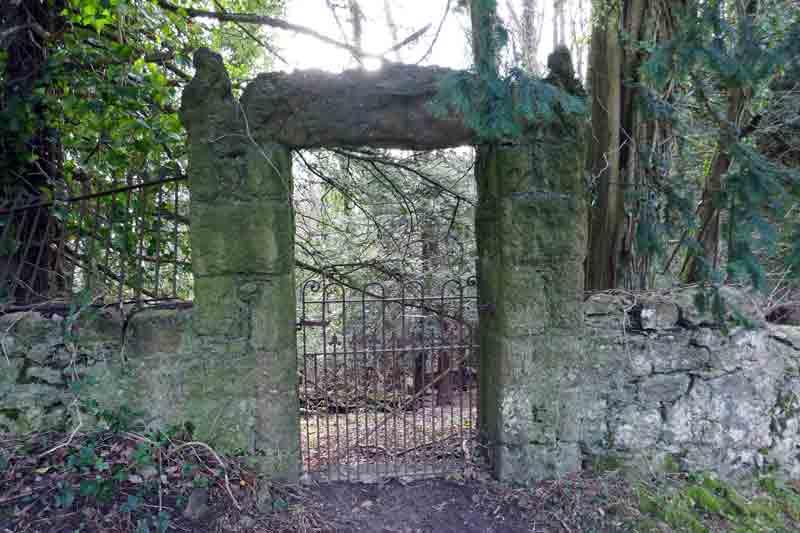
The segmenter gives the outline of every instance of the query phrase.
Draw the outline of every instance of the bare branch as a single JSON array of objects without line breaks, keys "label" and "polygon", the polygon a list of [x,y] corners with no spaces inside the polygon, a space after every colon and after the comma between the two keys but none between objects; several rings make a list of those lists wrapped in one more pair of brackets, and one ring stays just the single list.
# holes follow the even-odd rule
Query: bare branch
[{"label": "bare branch", "polygon": [[382,59],[380,55],[366,52],[357,47],[336,40],[305,26],[297,25],[275,17],[248,13],[233,13],[212,11],[182,7],[163,0],[158,0],[159,7],[174,13],[185,13],[190,18],[207,18],[225,22],[248,24],[264,25],[313,37],[327,44],[346,50],[359,57],[366,57]]},{"label": "bare branch", "polygon": [[423,181],[459,201],[462,201],[472,206],[476,205],[474,201],[445,186],[419,170],[399,162],[365,153],[358,153],[350,150],[336,149],[332,149],[332,151],[343,156],[359,160],[373,162],[393,166],[416,175]]},{"label": "bare branch", "polygon": [[[384,14],[386,19],[386,23],[390,31],[392,39],[392,43],[398,43],[398,28],[394,18],[390,0],[384,0]],[[402,62],[402,58],[400,52],[394,49],[395,53],[395,58],[397,62]]]},{"label": "bare branch", "polygon": [[451,1],[452,0],[448,0],[442,17],[440,21],[433,39],[430,45],[424,54],[420,58],[415,64],[419,64],[426,60],[432,52],[433,48],[438,40],[445,21],[450,11]]},{"label": "bare branch", "polygon": [[417,40],[432,27],[430,23],[413,33],[408,37],[402,41],[394,45],[390,48],[385,51],[382,55],[388,55],[389,53],[396,52],[403,47]]},{"label": "bare branch", "polygon": [[[283,63],[288,65],[288,61],[271,45],[256,35],[240,22],[233,22],[237,27],[248,36],[264,48]],[[227,12],[218,0],[215,0],[215,5],[218,10],[223,13]]]}]

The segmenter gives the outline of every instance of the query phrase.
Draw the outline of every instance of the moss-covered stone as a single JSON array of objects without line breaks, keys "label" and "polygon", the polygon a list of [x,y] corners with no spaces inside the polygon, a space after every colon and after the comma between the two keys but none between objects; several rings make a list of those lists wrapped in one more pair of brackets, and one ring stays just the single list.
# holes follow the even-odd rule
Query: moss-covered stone
[{"label": "moss-covered stone", "polygon": [[181,116],[189,135],[193,269],[195,277],[195,313],[191,350],[195,360],[182,368],[181,383],[184,399],[182,414],[195,422],[197,435],[227,449],[245,451],[261,472],[270,477],[297,478],[299,465],[298,406],[295,392],[296,368],[294,278],[294,214],[292,204],[291,156],[288,148],[269,142],[258,145],[250,133],[238,103],[231,95],[230,84],[220,57],[204,49],[195,56],[198,74],[184,93]]},{"label": "moss-covered stone", "polygon": [[253,273],[265,275],[288,272],[293,265],[293,241],[294,237],[293,208],[286,202],[272,201],[209,204],[192,202],[192,263],[195,276],[215,276]]},{"label": "moss-covered stone", "polygon": [[594,472],[601,473],[621,471],[626,468],[626,463],[622,458],[612,455],[603,455],[601,456],[592,456],[588,461],[587,467]]},{"label": "moss-covered stone", "polygon": [[479,147],[476,166],[479,194],[476,222],[480,303],[492,306],[480,316],[481,370],[480,407],[482,436],[492,449],[495,472],[501,479],[522,483],[559,475],[581,468],[582,420],[589,416],[596,402],[590,390],[582,391],[575,380],[584,371],[582,293],[586,214],[583,178],[583,140],[579,125],[558,121],[543,125],[516,144]]},{"label": "moss-covered stone", "polygon": [[187,334],[191,327],[191,312],[178,313],[169,309],[146,309],[130,316],[128,320],[126,344],[126,353],[129,357],[144,356],[161,353],[177,353],[183,349]]}]

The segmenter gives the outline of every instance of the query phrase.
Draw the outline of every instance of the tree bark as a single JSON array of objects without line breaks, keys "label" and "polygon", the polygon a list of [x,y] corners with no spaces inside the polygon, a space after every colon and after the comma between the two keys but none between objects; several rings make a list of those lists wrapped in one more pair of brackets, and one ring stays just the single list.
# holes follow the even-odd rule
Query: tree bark
[{"label": "tree bark", "polygon": [[619,7],[610,2],[599,4],[600,16],[593,27],[588,77],[592,95],[592,141],[588,155],[587,167],[596,183],[595,203],[591,211],[589,248],[586,269],[586,289],[600,290],[620,287],[646,289],[652,249],[641,249],[637,239],[638,226],[649,214],[646,200],[649,189],[659,178],[657,161],[669,148],[663,141],[668,137],[668,125],[648,115],[636,98],[638,87],[638,71],[645,57],[643,53],[634,47],[624,48],[619,36],[623,33],[634,41],[661,42],[670,38],[674,30],[672,17],[664,17],[663,9],[673,9],[678,3],[660,3],[656,0],[624,0]]},{"label": "tree bark", "polygon": [[543,13],[541,9],[537,9],[536,0],[522,0],[522,16],[518,15],[512,1],[507,0],[507,9],[512,20],[519,44],[519,60],[523,69],[532,74],[541,75],[541,66],[537,57],[538,49],[541,39],[541,23],[543,19]]},{"label": "tree bark", "polygon": [[[61,234],[61,224],[46,207],[12,211],[2,246],[4,257],[0,257],[0,281],[9,285],[2,288],[13,301],[23,304],[46,299],[53,291],[63,287],[59,257],[50,245]],[[2,26],[34,28],[17,31],[11,35],[7,51],[7,59],[0,87],[0,110],[20,113],[34,90],[46,84],[46,68],[51,45],[49,36],[56,34],[64,21],[58,14],[65,7],[62,0],[53,2],[30,1],[6,5],[0,12]],[[31,116],[20,121],[32,120],[34,125],[29,131],[23,129],[0,138],[0,167],[2,171],[3,199],[9,209],[39,202],[42,191],[52,188],[55,181],[62,179],[63,154],[57,132],[47,125],[44,106],[38,105],[31,109]],[[18,203],[18,198],[31,198],[28,202]]]},{"label": "tree bark", "polygon": [[586,289],[604,289],[616,287],[624,217],[624,203],[621,179],[620,155],[622,112],[622,51],[617,23],[619,13],[609,7],[609,12],[593,27],[588,77],[591,89],[592,121],[592,140],[589,151],[587,166],[597,185],[597,195],[596,204],[592,210],[589,228],[589,246],[586,269]]},{"label": "tree bark", "polygon": [[720,216],[722,207],[719,203],[719,197],[724,187],[723,177],[728,171],[732,162],[731,149],[736,141],[736,125],[745,102],[744,93],[740,88],[729,89],[727,97],[727,111],[724,124],[720,124],[720,130],[716,154],[705,182],[700,205],[698,209],[699,227],[697,239],[703,249],[701,254],[688,254],[682,268],[682,276],[686,283],[697,283],[707,279],[708,270],[716,268],[718,263],[720,232]]},{"label": "tree bark", "polygon": [[[732,163],[732,149],[738,140],[740,120],[752,93],[752,87],[733,87],[728,90],[726,96],[726,110],[724,116],[716,116],[700,80],[695,80],[695,92],[718,123],[719,131],[716,152],[711,169],[706,179],[700,205],[698,209],[700,228],[697,235],[697,239],[702,249],[702,254],[688,253],[682,269],[682,275],[687,283],[697,283],[708,279],[709,270],[717,267],[719,258],[720,220],[722,205],[718,202],[725,187],[724,177]],[[742,42],[747,42],[746,34],[750,32],[757,10],[757,0],[752,0],[737,5],[738,29]],[[729,242],[728,253],[729,259],[735,255],[734,242]],[[735,224],[735,220],[729,220],[730,225]],[[729,212],[729,217],[734,217],[734,213]],[[740,54],[743,58],[746,52]]]}]

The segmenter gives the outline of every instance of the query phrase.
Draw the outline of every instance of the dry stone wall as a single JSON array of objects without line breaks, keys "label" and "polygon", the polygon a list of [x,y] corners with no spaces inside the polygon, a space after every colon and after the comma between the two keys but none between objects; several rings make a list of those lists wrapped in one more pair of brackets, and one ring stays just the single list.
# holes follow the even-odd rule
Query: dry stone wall
[{"label": "dry stone wall", "polygon": [[[144,422],[156,428],[191,418],[192,405],[188,405],[186,391],[196,377],[191,370],[196,364],[190,332],[191,311],[147,310],[130,316],[127,325],[120,315],[109,312],[92,314],[73,321],[57,314],[45,316],[35,312],[10,314],[0,317],[0,341],[3,351],[0,361],[0,432],[19,434],[51,428],[72,429],[77,423],[76,408],[80,407],[85,414],[84,423],[87,429],[97,422],[87,411],[119,412],[121,408],[147,413]],[[86,409],[96,403],[97,409]]]},{"label": "dry stone wall", "polygon": [[[771,470],[791,477],[800,476],[800,327],[766,325],[744,295],[729,290],[727,296],[758,328],[750,329],[732,324],[727,335],[715,326],[711,317],[695,312],[692,289],[666,295],[596,294],[585,301],[586,349],[582,360],[565,363],[563,378],[547,385],[554,388],[555,410],[551,427],[539,426],[541,441],[520,450],[534,449],[557,437],[576,446],[571,466],[638,471],[709,470],[730,478]],[[208,419],[195,391],[218,377],[203,370],[202,344],[195,340],[192,311],[150,310],[131,315],[126,327],[122,318],[110,312],[77,320],[70,335],[64,336],[68,321],[57,315],[47,317],[34,313],[0,316],[0,433],[22,433],[59,426],[69,429],[75,425],[74,399],[96,401],[100,410],[113,411],[123,406],[147,413],[144,422],[155,428],[192,421],[202,437],[224,449],[237,444],[249,428],[243,427],[240,435],[228,435],[230,428]],[[517,419],[534,420],[533,404],[523,396],[503,412],[504,434],[524,441],[528,427]],[[506,471],[507,478],[522,480],[562,468],[557,455],[540,455],[529,471]],[[238,391],[229,376],[220,378],[228,390],[228,403],[249,402],[248,391]],[[511,438],[499,460],[519,460]],[[69,385],[77,379],[86,384],[77,391]],[[86,429],[96,421],[85,415]]]},{"label": "dry stone wall", "polygon": [[585,462],[600,468],[632,468],[645,471],[685,471],[710,470],[728,479],[771,469],[796,478],[800,470],[800,328],[766,324],[748,296],[732,290],[723,291],[732,308],[756,328],[750,328],[730,322],[727,334],[715,325],[711,315],[698,313],[693,302],[694,290],[687,289],[664,295],[628,296],[603,294],[592,296],[585,304],[587,339],[586,366],[579,386],[582,391],[582,420],[580,441]]}]

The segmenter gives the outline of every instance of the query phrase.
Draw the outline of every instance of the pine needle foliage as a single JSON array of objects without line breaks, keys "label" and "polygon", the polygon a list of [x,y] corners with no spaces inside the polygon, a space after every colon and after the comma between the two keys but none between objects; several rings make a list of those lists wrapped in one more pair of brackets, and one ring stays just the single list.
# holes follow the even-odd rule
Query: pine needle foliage
[{"label": "pine needle foliage", "polygon": [[[712,289],[725,281],[747,283],[758,289],[764,289],[766,277],[763,258],[778,255],[784,218],[800,197],[800,173],[770,159],[755,146],[752,134],[764,109],[770,105],[771,83],[781,76],[786,66],[797,62],[800,57],[800,10],[783,0],[750,1],[692,0],[680,11],[675,38],[653,49],[640,74],[656,96],[669,86],[675,87],[680,96],[669,102],[655,98],[650,107],[667,111],[672,120],[683,123],[679,129],[684,137],[699,124],[707,126],[707,135],[716,141],[715,158],[722,154],[731,161],[721,178],[721,186],[709,195],[722,223],[720,238],[727,246],[724,261],[710,263],[704,256],[701,238],[704,229],[693,211],[687,212],[684,206],[693,204],[693,191],[685,178],[683,190],[673,191],[672,203],[683,206],[679,213],[690,237],[683,240],[684,253],[697,259],[701,266],[701,283]],[[800,266],[800,248],[795,241],[790,252],[782,255],[788,265]],[[672,102],[680,100],[688,104],[689,113],[679,111]],[[706,181],[712,170],[713,159],[704,162]],[[715,306],[722,305],[712,297]],[[679,145],[686,146],[685,139]]]},{"label": "pine needle foliage", "polygon": [[[498,58],[502,56],[509,42],[509,33],[495,13],[497,9],[496,0],[475,0],[471,9],[479,11],[472,17],[489,17],[488,21],[473,28],[476,48],[482,52],[477,55],[471,71],[456,72],[442,78],[439,92],[428,106],[436,116],[445,117],[453,113],[459,115],[476,134],[480,143],[490,143],[519,137],[524,133],[525,125],[548,123],[560,118],[583,116],[587,110],[580,91],[571,93],[564,89],[576,85],[571,64],[563,70],[572,73],[571,79],[563,80],[562,84],[555,83],[555,77],[548,82],[530,75],[518,68],[511,68],[502,73],[497,67]],[[570,62],[568,49],[564,60]]]}]

